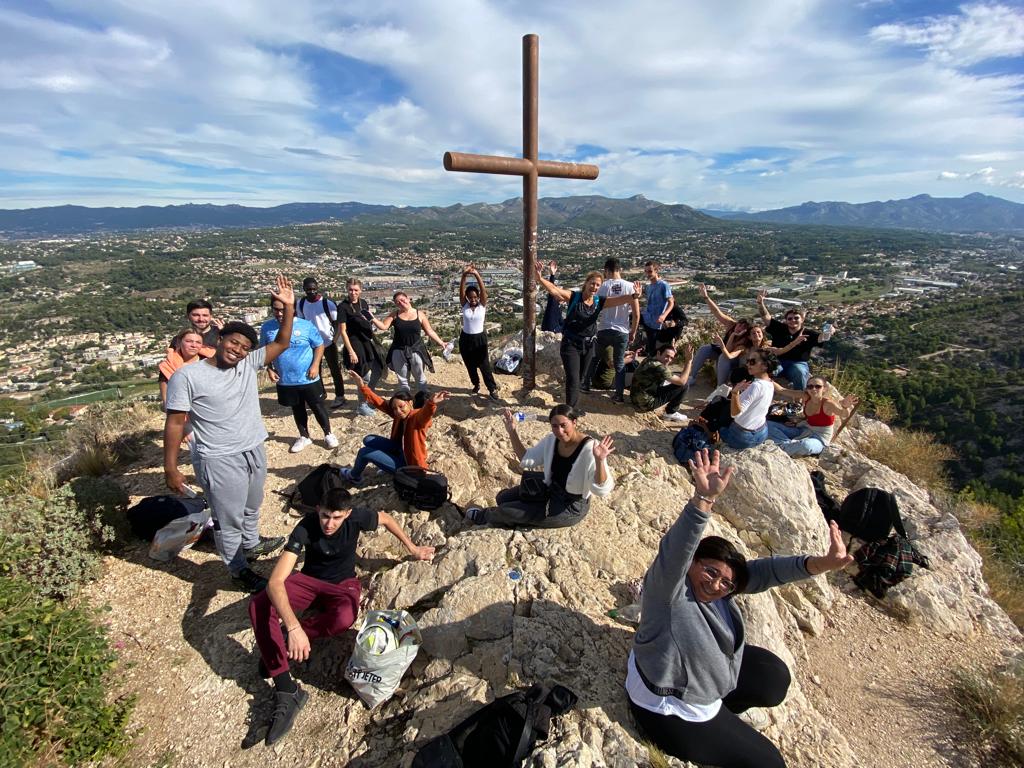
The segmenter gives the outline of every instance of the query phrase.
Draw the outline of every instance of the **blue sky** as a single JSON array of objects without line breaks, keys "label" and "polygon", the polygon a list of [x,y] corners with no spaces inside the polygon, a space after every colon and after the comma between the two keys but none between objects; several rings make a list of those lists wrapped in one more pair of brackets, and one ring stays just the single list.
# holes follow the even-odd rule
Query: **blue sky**
[{"label": "blue sky", "polygon": [[1024,203],[1024,8],[1021,3],[876,0],[730,0],[726,2],[571,0],[543,4],[509,0],[226,2],[222,0],[6,0],[0,17],[0,209],[62,204],[127,205],[202,202],[268,205],[298,201],[348,201],[422,205],[501,200],[521,194],[517,179],[443,172],[440,159],[445,150],[517,155],[521,150],[521,35],[531,32],[541,35],[540,147],[544,157],[598,163],[598,181],[541,180],[541,195],[601,194],[617,197],[634,195],[704,207],[762,209],[823,200],[869,201],[925,194],[949,197],[979,191]]}]

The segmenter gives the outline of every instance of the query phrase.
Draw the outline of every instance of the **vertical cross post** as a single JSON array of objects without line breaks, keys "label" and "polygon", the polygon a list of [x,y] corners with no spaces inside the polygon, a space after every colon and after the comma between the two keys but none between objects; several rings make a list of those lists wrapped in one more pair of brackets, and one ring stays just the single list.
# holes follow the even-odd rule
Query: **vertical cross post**
[{"label": "vertical cross post", "polygon": [[535,267],[537,258],[538,200],[538,178],[542,176],[593,180],[598,177],[599,169],[596,165],[545,161],[539,160],[539,91],[538,80],[539,58],[539,37],[533,33],[523,36],[523,158],[518,158],[446,152],[443,158],[444,168],[448,171],[455,171],[512,175],[521,175],[523,179],[523,365],[524,389],[531,390],[535,387],[536,367],[536,286]]}]

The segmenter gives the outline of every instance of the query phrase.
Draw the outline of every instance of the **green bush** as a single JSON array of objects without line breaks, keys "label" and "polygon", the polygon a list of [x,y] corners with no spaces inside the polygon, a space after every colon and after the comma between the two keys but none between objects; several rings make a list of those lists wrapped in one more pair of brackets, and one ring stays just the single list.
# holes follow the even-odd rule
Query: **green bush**
[{"label": "green bush", "polygon": [[104,522],[101,514],[84,512],[78,507],[72,486],[66,485],[54,489],[44,500],[24,493],[0,500],[0,571],[23,578],[48,597],[65,598],[76,592],[80,584],[96,577],[99,573],[100,557],[98,550],[114,539],[113,529]]},{"label": "green bush", "polygon": [[106,693],[109,676],[117,661],[104,632],[81,608],[70,608],[48,599],[40,599],[37,593],[20,580],[3,577],[0,581],[0,765],[13,766],[53,762],[55,757],[69,766],[123,752],[128,742],[125,731],[132,704],[127,698],[108,703]]},{"label": "green bush", "polygon": [[130,498],[122,486],[111,478],[84,476],[73,479],[70,483],[77,507],[86,519],[110,528],[113,538],[110,543],[122,546],[134,540],[126,513]]}]

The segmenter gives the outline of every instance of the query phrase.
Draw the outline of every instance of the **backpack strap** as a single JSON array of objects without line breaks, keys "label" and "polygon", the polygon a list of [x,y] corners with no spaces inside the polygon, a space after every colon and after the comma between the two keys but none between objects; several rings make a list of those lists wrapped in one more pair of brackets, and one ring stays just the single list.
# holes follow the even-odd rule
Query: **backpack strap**
[{"label": "backpack strap", "polygon": [[566,311],[566,318],[568,318],[573,312],[581,297],[581,292],[577,291],[573,291]]},{"label": "backpack strap", "polygon": [[539,692],[533,697],[527,696],[523,728],[515,751],[510,764],[511,768],[520,768],[522,762],[530,750],[530,742],[537,716],[537,711],[547,696],[548,692],[547,686],[539,686]]},{"label": "backpack strap", "polygon": [[905,540],[909,539],[899,511],[898,503],[894,494],[889,493],[889,506],[892,523],[896,533]]},{"label": "backpack strap", "polygon": [[322,296],[322,308],[325,315],[329,321],[333,330],[337,333],[337,311],[336,314],[335,319],[332,320],[331,317],[328,300],[326,296]]}]

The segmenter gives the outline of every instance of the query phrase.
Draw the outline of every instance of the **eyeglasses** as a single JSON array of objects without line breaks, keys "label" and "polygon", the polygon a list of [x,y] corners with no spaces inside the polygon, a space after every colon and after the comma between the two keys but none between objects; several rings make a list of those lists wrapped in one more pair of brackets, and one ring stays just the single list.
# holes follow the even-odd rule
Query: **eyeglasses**
[{"label": "eyeglasses", "polygon": [[728,594],[734,592],[737,587],[735,583],[729,579],[724,577],[718,569],[712,566],[702,564],[701,568],[703,572],[709,579],[714,586],[717,581],[717,589],[721,590]]},{"label": "eyeglasses", "polygon": [[806,385],[805,389],[822,389],[824,385],[818,384],[810,384]]}]

